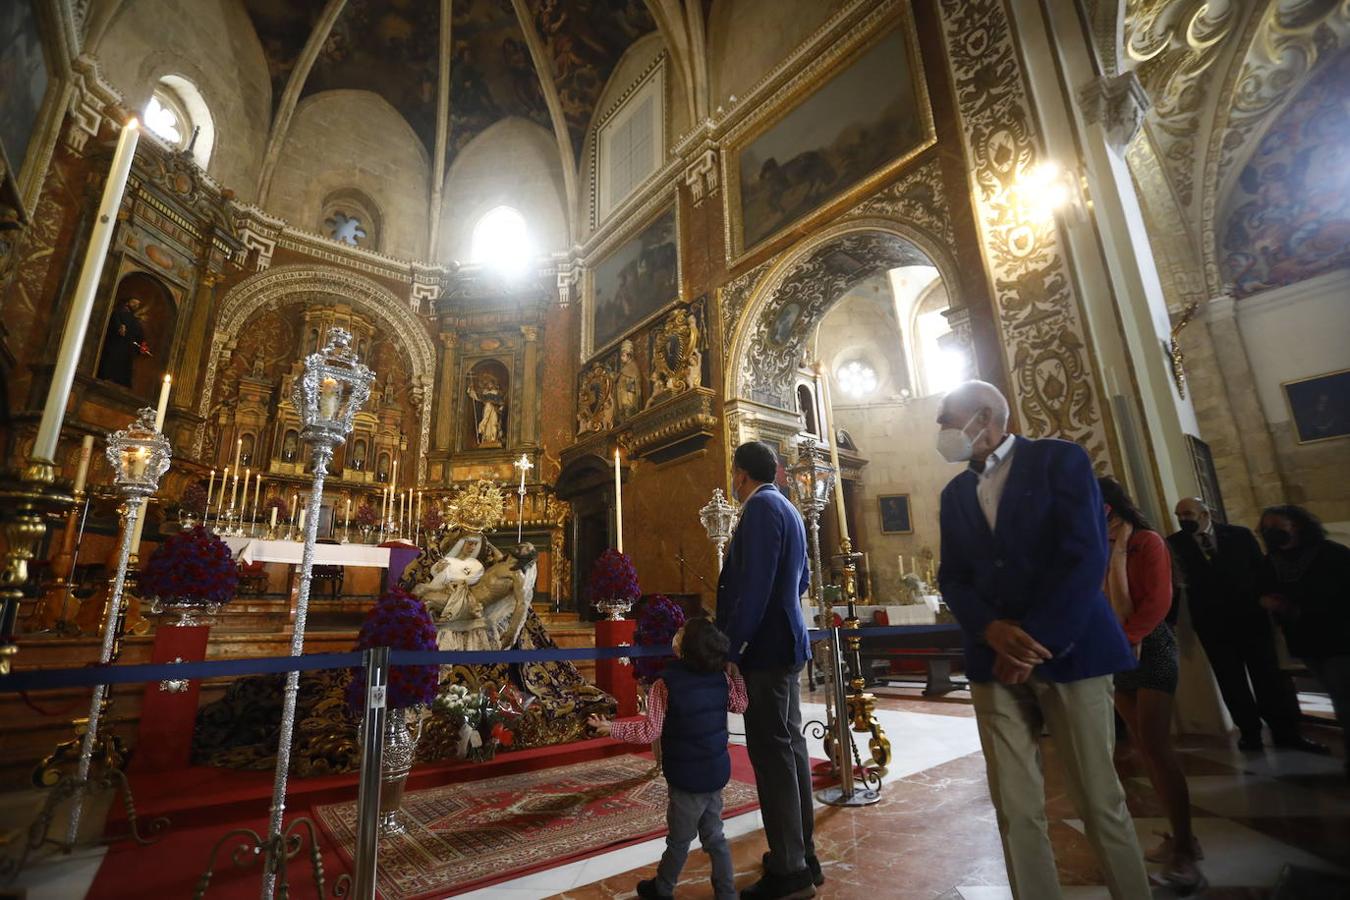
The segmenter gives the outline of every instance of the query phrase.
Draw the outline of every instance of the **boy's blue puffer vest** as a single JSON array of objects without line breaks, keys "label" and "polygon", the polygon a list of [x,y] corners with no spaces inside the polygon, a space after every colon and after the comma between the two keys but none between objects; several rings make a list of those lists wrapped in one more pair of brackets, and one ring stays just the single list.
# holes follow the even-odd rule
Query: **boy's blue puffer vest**
[{"label": "boy's blue puffer vest", "polygon": [[677,660],[666,664],[661,678],[667,683],[668,709],[662,730],[662,765],[666,779],[671,786],[690,793],[709,793],[722,789],[730,779],[731,765],[727,745],[728,682],[724,672],[705,674],[696,673]]}]

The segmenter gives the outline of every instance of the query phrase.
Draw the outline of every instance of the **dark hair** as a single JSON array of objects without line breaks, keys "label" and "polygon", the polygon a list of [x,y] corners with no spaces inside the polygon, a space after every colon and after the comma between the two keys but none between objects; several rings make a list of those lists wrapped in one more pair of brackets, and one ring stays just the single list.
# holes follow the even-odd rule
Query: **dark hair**
[{"label": "dark hair", "polygon": [[1304,546],[1320,543],[1327,540],[1327,533],[1321,521],[1313,514],[1301,506],[1289,504],[1268,507],[1263,510],[1259,521],[1264,521],[1267,516],[1281,516],[1290,519],[1294,524],[1298,532],[1296,536]]},{"label": "dark hair", "polygon": [[1136,530],[1156,531],[1118,481],[1108,476],[1101,476],[1098,481],[1104,502],[1110,506],[1113,514],[1129,524]]},{"label": "dark hair", "polygon": [[729,647],[729,641],[727,637],[712,620],[702,617],[694,617],[685,622],[680,652],[681,660],[692,670],[699,673],[708,674],[719,672],[725,669]]},{"label": "dark hair", "polygon": [[745,471],[751,479],[763,483],[772,483],[777,480],[778,462],[775,452],[771,446],[761,441],[753,441],[742,444],[735,449],[733,459],[733,467]]}]

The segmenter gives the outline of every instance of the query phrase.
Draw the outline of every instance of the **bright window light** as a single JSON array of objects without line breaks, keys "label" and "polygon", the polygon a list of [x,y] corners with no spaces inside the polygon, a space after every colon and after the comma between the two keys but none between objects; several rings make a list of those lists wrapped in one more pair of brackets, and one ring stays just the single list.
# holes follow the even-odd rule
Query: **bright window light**
[{"label": "bright window light", "polygon": [[533,249],[524,218],[513,208],[502,206],[491,210],[480,219],[473,232],[471,248],[471,261],[490,267],[506,275],[513,275],[521,273],[533,257]]},{"label": "bright window light", "polygon": [[836,376],[844,392],[853,398],[860,398],[868,395],[876,390],[878,381],[875,369],[865,361],[855,360],[846,364],[838,370]]},{"label": "bright window light", "polygon": [[180,123],[179,115],[171,108],[163,103],[158,95],[153,95],[146,107],[144,113],[144,122],[151,131],[175,148],[180,148],[183,144],[183,133]]},{"label": "bright window light", "polygon": [[967,355],[964,351],[949,344],[950,324],[940,309],[918,315],[915,324],[916,336],[918,343],[918,358],[922,363],[921,378],[925,395],[944,393],[964,382],[970,377],[968,370],[969,364]]}]

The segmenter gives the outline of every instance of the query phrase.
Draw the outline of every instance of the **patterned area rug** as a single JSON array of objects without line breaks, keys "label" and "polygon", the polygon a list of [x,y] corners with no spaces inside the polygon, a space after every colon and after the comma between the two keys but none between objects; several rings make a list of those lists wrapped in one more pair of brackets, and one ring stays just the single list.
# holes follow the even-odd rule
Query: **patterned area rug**
[{"label": "patterned area rug", "polygon": [[[667,787],[664,779],[650,777],[652,762],[649,756],[628,755],[406,793],[402,808],[407,833],[380,841],[378,887],[383,900],[404,900],[462,892],[664,834]],[[348,861],[353,859],[357,825],[354,801],[315,808],[320,823]],[[723,790],[726,817],[751,810],[758,805],[754,785],[735,778]],[[744,754],[743,748],[733,747],[733,755]]]}]

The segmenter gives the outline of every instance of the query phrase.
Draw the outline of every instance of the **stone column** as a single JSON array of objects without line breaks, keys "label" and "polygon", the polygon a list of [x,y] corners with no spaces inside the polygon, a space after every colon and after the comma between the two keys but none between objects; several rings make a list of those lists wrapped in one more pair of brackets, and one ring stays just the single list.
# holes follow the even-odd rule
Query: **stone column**
[{"label": "stone column", "polygon": [[523,325],[520,329],[524,339],[523,372],[521,399],[521,409],[518,416],[519,426],[519,440],[522,445],[529,446],[536,444],[538,440],[538,423],[540,411],[540,405],[538,385],[538,347],[539,327],[534,325]]},{"label": "stone column", "polygon": [[1205,308],[1205,324],[1211,335],[1215,356],[1235,422],[1242,423],[1237,430],[1243,455],[1246,462],[1254,498],[1260,507],[1283,503],[1286,498],[1286,487],[1265,413],[1260,403],[1257,387],[1236,316],[1236,303],[1232,297],[1224,295],[1212,299]]},{"label": "stone column", "polygon": [[214,287],[223,277],[218,273],[204,269],[200,272],[197,289],[193,298],[185,345],[177,370],[183,377],[174,379],[180,383],[175,385],[176,405],[189,405],[189,401],[201,388],[201,382],[206,370],[201,364],[210,342],[209,327],[216,299]]},{"label": "stone column", "polygon": [[438,335],[440,343],[440,348],[435,399],[435,428],[433,446],[435,450],[446,451],[450,450],[453,431],[451,418],[453,409],[454,389],[454,372],[457,354],[458,334],[454,332],[442,332]]}]

